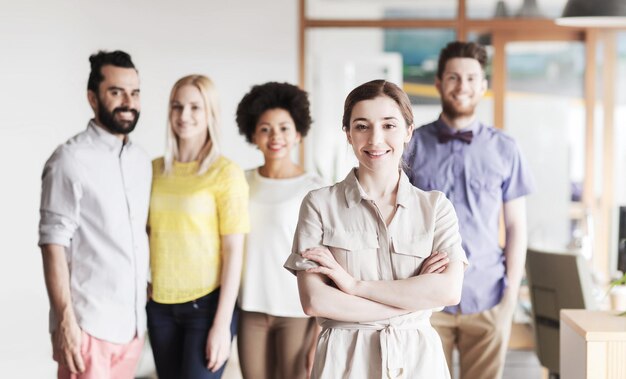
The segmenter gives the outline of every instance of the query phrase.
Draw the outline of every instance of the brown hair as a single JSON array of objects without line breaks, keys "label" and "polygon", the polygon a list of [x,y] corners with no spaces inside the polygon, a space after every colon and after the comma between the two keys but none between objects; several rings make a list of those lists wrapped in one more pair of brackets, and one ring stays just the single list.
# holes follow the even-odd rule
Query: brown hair
[{"label": "brown hair", "polygon": [[348,95],[344,104],[344,110],[342,122],[342,126],[345,131],[350,130],[350,120],[352,111],[355,105],[360,101],[369,100],[379,97],[388,97],[395,101],[398,106],[405,121],[408,127],[413,124],[413,115],[410,101],[406,93],[395,84],[380,79],[368,82],[361,85],[352,90]]},{"label": "brown hair", "polygon": [[487,59],[487,54],[485,49],[482,45],[472,42],[465,42],[455,41],[447,44],[440,52],[438,63],[437,78],[441,79],[447,63],[450,59],[457,58],[469,58],[477,60],[481,66],[481,67],[484,72]]}]

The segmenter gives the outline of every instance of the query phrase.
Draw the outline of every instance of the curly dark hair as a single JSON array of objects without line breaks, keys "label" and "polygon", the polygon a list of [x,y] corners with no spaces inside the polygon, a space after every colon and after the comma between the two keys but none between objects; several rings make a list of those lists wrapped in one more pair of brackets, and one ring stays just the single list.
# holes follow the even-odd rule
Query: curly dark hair
[{"label": "curly dark hair", "polygon": [[236,120],[240,134],[245,136],[248,143],[253,143],[253,138],[258,120],[265,111],[273,109],[283,109],[288,111],[294,122],[296,129],[303,138],[311,127],[312,119],[310,113],[310,105],[307,92],[289,83],[269,82],[267,83],[253,86],[249,92],[241,100],[237,108],[236,115]]},{"label": "curly dark hair", "polygon": [[96,93],[98,92],[98,86],[104,79],[104,77],[101,70],[103,66],[108,65],[125,68],[131,68],[136,69],[129,54],[125,52],[118,50],[111,52],[103,51],[101,50],[89,57],[91,68],[91,70],[88,81],[87,89]]}]

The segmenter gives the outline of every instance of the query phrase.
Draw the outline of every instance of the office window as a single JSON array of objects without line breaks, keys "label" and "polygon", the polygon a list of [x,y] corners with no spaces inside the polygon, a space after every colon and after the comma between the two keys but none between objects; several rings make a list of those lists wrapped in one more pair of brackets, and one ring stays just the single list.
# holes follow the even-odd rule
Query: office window
[{"label": "office window", "polygon": [[374,28],[321,28],[308,30],[306,34],[306,87],[310,94],[314,125],[306,139],[305,160],[307,168],[315,171],[329,180],[340,180],[355,163],[352,152],[341,129],[341,121],[345,97],[355,87],[365,82],[375,79],[384,79],[396,83],[408,93],[412,101],[416,127],[437,118],[440,111],[439,96],[434,86],[434,82],[439,52],[444,45],[456,38],[452,29],[396,29]]},{"label": "office window", "polygon": [[412,103],[417,106],[430,105],[439,105],[439,97],[433,84],[436,76],[438,57],[441,49],[449,42],[455,40],[455,32],[450,29],[383,29],[383,51],[390,53],[398,53],[402,59],[402,73],[403,87],[411,99]]},{"label": "office window", "polygon": [[467,17],[471,19],[511,18],[555,18],[560,16],[567,0],[466,0]]},{"label": "office window", "polygon": [[457,16],[457,0],[364,0],[306,0],[306,17],[310,19],[359,19],[370,20],[393,19],[451,19]]},{"label": "office window", "polygon": [[528,221],[529,243],[535,246],[566,246],[573,238],[572,219],[581,217],[572,213],[578,208],[571,205],[580,203],[584,178],[585,144],[585,110],[583,98],[583,84],[585,51],[583,42],[571,41],[535,42],[510,42],[506,44],[505,131],[514,137],[525,154],[536,181],[536,192],[528,198]]},{"label": "office window", "polygon": [[615,119],[614,123],[615,127],[614,150],[616,155],[614,176],[615,178],[615,201],[617,205],[626,205],[626,32],[623,31],[616,34],[617,51],[617,55],[615,83],[615,106],[614,115]]}]

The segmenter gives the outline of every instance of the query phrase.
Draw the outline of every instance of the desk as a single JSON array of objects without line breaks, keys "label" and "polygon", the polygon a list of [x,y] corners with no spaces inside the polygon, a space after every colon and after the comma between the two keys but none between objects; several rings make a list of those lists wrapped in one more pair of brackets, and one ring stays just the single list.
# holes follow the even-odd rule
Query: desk
[{"label": "desk", "polygon": [[615,316],[618,312],[565,309],[560,311],[560,376],[565,379],[576,379],[580,378],[593,379],[626,379],[626,317]]}]

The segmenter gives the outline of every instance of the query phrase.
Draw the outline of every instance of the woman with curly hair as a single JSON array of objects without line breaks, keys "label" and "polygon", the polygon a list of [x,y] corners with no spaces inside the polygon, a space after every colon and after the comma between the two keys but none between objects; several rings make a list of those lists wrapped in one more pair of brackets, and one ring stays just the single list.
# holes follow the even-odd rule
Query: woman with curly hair
[{"label": "woman with curly hair", "polygon": [[302,167],[292,160],[292,152],[307,133],[312,122],[307,94],[297,87],[286,83],[271,82],[255,86],[243,98],[238,106],[236,119],[240,133],[263,153],[264,161],[262,166],[245,172],[250,189],[250,209],[251,230],[246,239],[244,264],[239,299],[239,304],[242,310],[239,324],[238,349],[243,377],[256,379],[273,378],[295,379],[306,378],[312,363],[317,327],[312,319],[304,314],[299,302],[297,283],[281,266],[290,252],[301,201],[310,190],[321,187],[323,183],[316,175],[305,173]]}]

